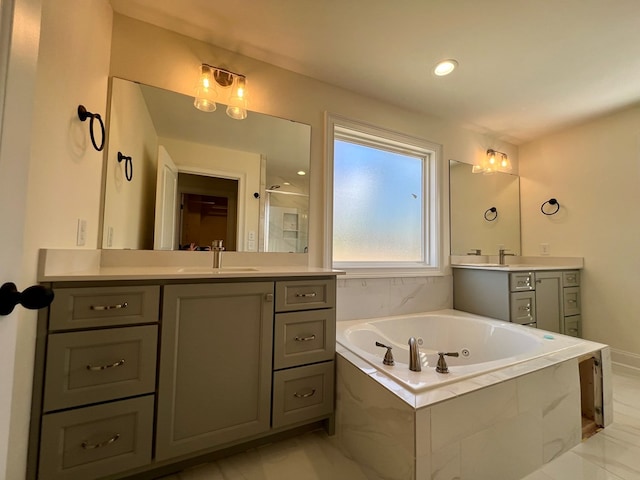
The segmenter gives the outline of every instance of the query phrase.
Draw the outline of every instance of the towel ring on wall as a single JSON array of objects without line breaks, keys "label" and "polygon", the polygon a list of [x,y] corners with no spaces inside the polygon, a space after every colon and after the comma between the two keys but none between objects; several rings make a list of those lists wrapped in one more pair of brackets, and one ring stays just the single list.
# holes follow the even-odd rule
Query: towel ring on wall
[{"label": "towel ring on wall", "polygon": [[[558,199],[552,198],[545,202],[541,205],[541,212],[545,215],[550,216],[555,214],[559,211],[560,207],[560,205],[557,200]],[[551,211],[545,211],[545,207],[547,204],[553,206],[555,206],[555,210]]]},{"label": "towel ring on wall", "polygon": [[[91,118],[90,124],[90,135],[91,141],[94,147],[97,151],[101,151],[104,147],[105,137],[105,126],[100,114],[95,114],[87,111],[83,105],[79,105],[77,110],[79,119],[84,122],[87,118]],[[98,146],[95,139],[94,128],[94,120],[97,119],[100,125],[101,131],[101,141],[100,146]]]},{"label": "towel ring on wall", "polygon": [[125,175],[126,179],[130,182],[132,180],[133,176],[133,172],[132,157],[128,156],[126,156],[120,152],[118,152],[118,158],[117,156],[118,164],[125,160]]},{"label": "towel ring on wall", "polygon": [[497,208],[495,207],[491,207],[484,212],[484,216],[485,220],[491,222],[496,220],[498,216]]}]

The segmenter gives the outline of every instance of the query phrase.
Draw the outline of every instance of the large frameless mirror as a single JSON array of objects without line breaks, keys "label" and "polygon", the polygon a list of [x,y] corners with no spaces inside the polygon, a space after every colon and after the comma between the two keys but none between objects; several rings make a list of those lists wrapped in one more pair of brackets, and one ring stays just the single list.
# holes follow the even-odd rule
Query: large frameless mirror
[{"label": "large frameless mirror", "polygon": [[307,252],[308,241],[310,125],[252,112],[242,121],[227,117],[224,107],[207,113],[194,109],[193,97],[112,77],[105,174],[102,249],[207,249],[214,239],[222,239],[227,250],[265,252]]},{"label": "large frameless mirror", "polygon": [[498,255],[498,248],[505,248],[511,253],[520,254],[521,247],[520,238],[520,205],[519,176],[500,172],[490,174],[472,173],[472,165],[452,160],[450,160],[450,195],[451,255],[481,254],[486,255]]}]

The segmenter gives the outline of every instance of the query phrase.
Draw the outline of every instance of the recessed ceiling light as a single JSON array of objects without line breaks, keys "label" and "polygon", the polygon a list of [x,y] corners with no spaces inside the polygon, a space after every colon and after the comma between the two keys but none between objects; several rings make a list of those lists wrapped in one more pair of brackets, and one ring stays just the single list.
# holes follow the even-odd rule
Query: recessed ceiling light
[{"label": "recessed ceiling light", "polygon": [[301,176],[302,176],[306,175],[306,172],[302,170],[301,170],[296,173]]},{"label": "recessed ceiling light", "polygon": [[458,63],[456,60],[451,59],[447,59],[442,61],[438,63],[434,69],[434,74],[438,76],[444,76],[449,74],[457,67]]}]

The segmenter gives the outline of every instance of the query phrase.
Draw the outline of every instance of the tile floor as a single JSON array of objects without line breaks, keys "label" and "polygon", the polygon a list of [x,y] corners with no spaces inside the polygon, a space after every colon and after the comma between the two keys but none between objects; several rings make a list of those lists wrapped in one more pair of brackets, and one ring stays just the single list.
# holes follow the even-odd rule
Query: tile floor
[{"label": "tile floor", "polygon": [[[539,470],[527,476],[524,480],[640,480],[640,371],[614,365],[613,381],[614,397],[614,423]],[[366,471],[341,454],[335,443],[335,437],[328,437],[322,432],[314,432],[299,437],[268,445],[212,463],[186,470],[162,480],[367,480]]]}]

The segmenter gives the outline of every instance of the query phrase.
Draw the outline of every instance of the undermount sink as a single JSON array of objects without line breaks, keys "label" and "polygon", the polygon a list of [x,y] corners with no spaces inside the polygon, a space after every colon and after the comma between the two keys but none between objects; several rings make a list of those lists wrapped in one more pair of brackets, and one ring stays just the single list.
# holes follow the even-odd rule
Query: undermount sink
[{"label": "undermount sink", "polygon": [[250,267],[224,267],[218,268],[197,266],[195,267],[183,267],[178,269],[178,273],[210,273],[214,274],[233,273],[253,272],[257,272],[258,269]]}]

